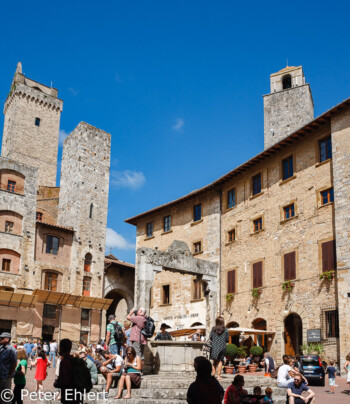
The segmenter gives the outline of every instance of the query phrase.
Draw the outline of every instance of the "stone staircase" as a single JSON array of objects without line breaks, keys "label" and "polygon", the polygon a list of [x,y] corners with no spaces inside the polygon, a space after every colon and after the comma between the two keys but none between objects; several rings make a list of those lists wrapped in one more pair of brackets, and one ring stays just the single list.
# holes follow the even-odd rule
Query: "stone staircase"
[{"label": "stone staircase", "polygon": [[[126,399],[114,400],[117,393],[117,387],[112,387],[109,392],[108,398],[103,398],[102,394],[104,390],[105,380],[102,375],[99,375],[98,385],[93,387],[92,392],[99,393],[99,399],[93,400],[90,399],[86,402],[94,404],[115,404],[119,403],[124,404],[174,404],[187,403],[186,398],[188,387],[195,379],[195,373],[187,374],[181,374],[177,373],[171,374],[163,374],[143,376],[140,389],[132,389],[132,399]],[[286,390],[277,388],[275,379],[267,378],[262,376],[250,375],[244,375],[245,381],[245,389],[252,395],[254,386],[261,386],[263,395],[266,387],[271,387],[273,391],[274,404],[286,404]],[[226,375],[222,375],[224,380],[219,381],[225,390],[229,387],[235,375]],[[45,404],[60,404],[60,401],[45,401]],[[123,395],[126,395],[126,390],[124,390]]]},{"label": "stone staircase", "polygon": [[[136,389],[132,390],[132,399],[122,400],[117,401],[112,398],[117,394],[117,388],[114,387],[110,389],[108,398],[105,400],[98,400],[95,404],[100,404],[104,403],[109,404],[115,403],[144,404],[171,404],[186,403],[186,398],[188,387],[195,379],[195,373],[190,375],[176,374],[163,375],[165,374],[143,376],[140,389]],[[245,389],[252,395],[254,386],[261,386],[263,394],[266,387],[271,387],[273,391],[274,404],[286,404],[286,389],[277,388],[275,379],[268,378],[261,376],[252,376],[248,375],[244,375],[245,381]],[[234,375],[222,375],[224,380],[220,382],[225,390],[229,387],[232,382]],[[102,392],[104,387],[105,381],[103,377],[99,375],[99,384],[93,388],[93,391]],[[125,389],[123,395],[127,394]]]}]

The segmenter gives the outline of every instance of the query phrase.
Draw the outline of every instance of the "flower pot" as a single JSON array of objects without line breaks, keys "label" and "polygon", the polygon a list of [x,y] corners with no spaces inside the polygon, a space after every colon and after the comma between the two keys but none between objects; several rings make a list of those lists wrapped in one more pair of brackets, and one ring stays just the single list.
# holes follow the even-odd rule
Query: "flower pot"
[{"label": "flower pot", "polygon": [[233,374],[234,370],[234,367],[232,366],[225,366],[224,370],[226,374]]},{"label": "flower pot", "polygon": [[246,372],[246,366],[244,365],[239,365],[237,366],[238,370],[238,373],[241,374],[242,374]]},{"label": "flower pot", "polygon": [[256,372],[258,365],[256,364],[252,364],[250,365],[249,366],[249,372],[252,373]]}]

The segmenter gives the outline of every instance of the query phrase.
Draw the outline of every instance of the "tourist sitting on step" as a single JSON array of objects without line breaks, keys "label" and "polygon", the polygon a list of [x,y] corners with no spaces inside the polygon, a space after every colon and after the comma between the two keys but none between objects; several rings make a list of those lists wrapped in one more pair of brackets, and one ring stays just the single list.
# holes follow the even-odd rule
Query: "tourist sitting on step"
[{"label": "tourist sitting on step", "polygon": [[212,366],[209,360],[202,356],[194,358],[194,367],[197,374],[196,380],[190,385],[187,394],[187,402],[190,404],[221,404],[224,396],[224,389],[216,379],[212,375]]},{"label": "tourist sitting on step", "polygon": [[289,384],[287,391],[288,404],[315,404],[315,393],[307,386],[303,382],[301,374],[296,374],[293,379],[293,383]]},{"label": "tourist sitting on step", "polygon": [[244,378],[242,375],[236,375],[232,383],[226,390],[224,398],[224,404],[241,404],[242,400],[242,397],[248,395],[247,391],[243,389],[245,383]]},{"label": "tourist sitting on step", "polygon": [[166,330],[171,327],[164,323],[162,323],[160,327],[160,333],[159,331],[154,339],[155,341],[158,340],[163,341],[168,340],[172,341],[173,339],[172,337]]},{"label": "tourist sitting on step", "polygon": [[106,361],[103,362],[101,367],[100,368],[100,372],[104,377],[106,379],[105,396],[106,397],[108,397],[108,395],[112,382],[114,379],[118,379],[121,375],[121,371],[123,364],[123,360],[121,356],[119,355],[114,355],[110,353],[106,353],[108,354],[105,354]]},{"label": "tourist sitting on step", "polygon": [[125,385],[127,390],[127,394],[124,399],[131,399],[131,388],[139,388],[141,384],[141,358],[138,356],[136,356],[136,351],[132,346],[126,347],[126,353],[127,357],[123,368],[123,372],[120,378],[118,385],[118,393],[115,399],[119,399],[122,398],[122,393]]}]

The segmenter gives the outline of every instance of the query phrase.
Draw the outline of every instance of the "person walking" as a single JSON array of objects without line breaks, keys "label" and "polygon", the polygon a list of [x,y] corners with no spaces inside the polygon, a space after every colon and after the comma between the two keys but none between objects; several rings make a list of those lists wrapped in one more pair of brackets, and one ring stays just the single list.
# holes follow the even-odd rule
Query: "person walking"
[{"label": "person walking", "polygon": [[24,345],[24,349],[26,353],[27,357],[27,359],[29,359],[31,355],[34,348],[34,344],[33,344],[31,339],[29,339]]},{"label": "person walking", "polygon": [[326,369],[326,374],[328,374],[328,378],[330,389],[330,394],[335,394],[335,385],[336,373],[336,369],[334,365],[336,363],[332,360],[331,359],[329,367],[328,365]]},{"label": "person walking", "polygon": [[35,380],[37,381],[37,385],[36,389],[37,393],[39,391],[43,392],[44,391],[43,386],[43,381],[46,379],[47,375],[47,366],[51,365],[51,362],[49,362],[44,351],[45,350],[40,350],[36,359],[32,364],[32,366],[36,366]]},{"label": "person walking", "polygon": [[144,348],[147,343],[147,339],[141,332],[145,325],[146,321],[146,311],[144,308],[140,308],[136,313],[136,308],[133,308],[128,315],[127,318],[133,325],[131,329],[130,337],[130,341],[132,345],[136,352],[136,355],[141,358],[142,368],[143,370],[144,360]]},{"label": "person walking", "polygon": [[11,338],[11,333],[3,332],[0,336],[0,404],[3,404],[7,403],[6,399],[3,395],[4,390],[11,390],[11,386],[12,376],[15,370],[17,363],[17,353],[14,347],[10,344]]},{"label": "person walking", "polygon": [[108,348],[109,346],[109,351],[114,355],[120,355],[120,352],[123,342],[125,336],[123,326],[122,324],[116,321],[116,319],[115,315],[109,315],[108,318],[109,324],[107,325],[106,344]]},{"label": "person walking", "polygon": [[210,353],[210,357],[213,361],[213,366],[212,368],[214,377],[217,371],[217,379],[222,381],[221,375],[222,367],[224,359],[225,354],[226,346],[229,340],[229,334],[228,330],[225,326],[224,320],[221,316],[216,319],[215,325],[212,329],[210,333],[209,338],[212,342],[212,347]]},{"label": "person walking", "polygon": [[52,341],[49,346],[49,361],[52,362],[54,369],[56,366],[56,359],[58,346],[56,340],[52,340]]},{"label": "person walking", "polygon": [[17,366],[15,371],[14,380],[14,384],[15,386],[13,392],[13,397],[12,404],[23,404],[22,395],[22,391],[24,388],[26,384],[26,380],[27,362],[27,358],[26,353],[24,349],[20,349],[17,353]]},{"label": "person walking", "polygon": [[349,387],[348,394],[350,394],[350,354],[348,354],[345,359],[346,359],[346,361],[344,365],[344,368],[347,373],[347,382]]},{"label": "person walking", "polygon": [[265,352],[264,355],[264,362],[265,372],[265,376],[270,376],[271,378],[271,371],[272,373],[275,369],[275,363],[273,358],[271,357],[269,352]]}]

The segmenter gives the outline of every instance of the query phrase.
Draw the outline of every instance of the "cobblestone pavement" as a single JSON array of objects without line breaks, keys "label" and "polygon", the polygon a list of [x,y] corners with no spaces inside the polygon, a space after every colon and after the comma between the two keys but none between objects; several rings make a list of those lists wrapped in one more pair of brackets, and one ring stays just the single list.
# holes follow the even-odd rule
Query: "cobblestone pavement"
[{"label": "cobblestone pavement", "polygon": [[[346,383],[346,379],[342,377],[338,377],[336,380],[337,387],[336,388],[336,394],[334,395],[329,394],[328,380],[326,380],[326,387],[316,386],[309,386],[316,394],[316,404],[328,404],[332,403],[337,404],[350,404],[350,395],[347,394],[348,388],[348,384]],[[51,368],[48,368],[48,375],[47,379],[43,383],[44,387],[44,391],[54,391],[53,385],[55,378],[55,369]],[[26,387],[30,392],[35,391],[36,387],[36,382],[34,378],[35,374],[35,367],[31,371],[28,367],[27,376],[27,383]],[[33,403],[29,399],[25,399],[24,402],[26,404]],[[261,373],[257,373],[255,375],[261,375]]]}]

